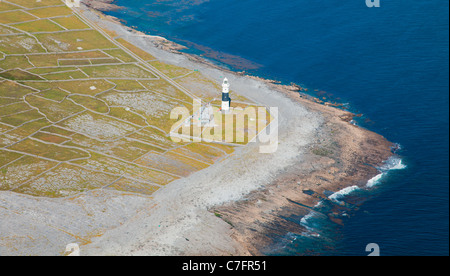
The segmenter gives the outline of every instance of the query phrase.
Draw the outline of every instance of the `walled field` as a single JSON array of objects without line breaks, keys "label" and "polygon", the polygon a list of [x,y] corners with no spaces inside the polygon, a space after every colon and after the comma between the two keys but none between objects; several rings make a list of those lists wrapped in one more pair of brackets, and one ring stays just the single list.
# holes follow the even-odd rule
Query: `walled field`
[{"label": "walled field", "polygon": [[[151,55],[121,38],[115,39],[84,19],[59,0],[32,1],[28,0],[0,1],[0,191],[11,191],[35,196],[54,197],[67,197],[95,189],[108,189],[149,195],[173,181],[207,167],[232,154],[235,147],[231,145],[184,142],[176,143],[169,138],[171,127],[177,121],[170,118],[170,111],[177,107],[185,107],[192,112],[193,98],[200,97],[205,103],[221,96],[221,87],[219,82],[204,77],[201,73],[161,62]],[[234,94],[235,98],[244,101],[239,95]],[[246,133],[250,130],[240,129]]]}]

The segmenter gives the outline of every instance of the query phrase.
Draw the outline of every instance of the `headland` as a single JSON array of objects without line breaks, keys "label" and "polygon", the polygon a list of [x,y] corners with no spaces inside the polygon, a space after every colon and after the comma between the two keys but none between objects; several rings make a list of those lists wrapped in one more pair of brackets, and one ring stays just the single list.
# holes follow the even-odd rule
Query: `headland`
[{"label": "headland", "polygon": [[[179,52],[180,46],[163,38],[151,36],[138,32],[95,10],[94,2],[112,2],[108,1],[89,1],[89,6],[73,9],[79,18],[107,38],[101,52],[110,54],[109,58],[98,56],[84,57],[90,64],[70,63],[70,72],[80,70],[91,79],[107,79],[106,84],[97,80],[97,84],[88,86],[92,90],[103,90],[88,96],[94,103],[72,91],[70,85],[41,89],[43,80],[25,80],[30,92],[24,94],[25,103],[37,109],[36,120],[44,116],[52,125],[40,125],[25,136],[11,142],[12,132],[23,125],[10,121],[2,123],[3,147],[11,161],[0,166],[9,166],[19,158],[38,158],[48,162],[23,184],[7,186],[0,194],[1,230],[0,255],[62,255],[66,244],[76,242],[81,244],[81,255],[262,255],[267,253],[276,238],[291,233],[300,233],[306,229],[297,221],[285,218],[307,216],[320,201],[332,201],[331,195],[352,187],[366,188],[367,181],[379,173],[377,168],[392,155],[392,144],[380,135],[355,125],[351,121],[355,115],[302,93],[302,88],[295,85],[285,86],[218,67],[201,58]],[[274,153],[264,154],[259,153],[259,143],[250,143],[244,147],[229,148],[213,145],[215,155],[205,157],[206,145],[201,151],[193,146],[180,150],[170,142],[148,138],[156,135],[147,129],[156,129],[163,133],[168,127],[143,110],[131,110],[135,117],[121,111],[127,104],[136,106],[140,104],[120,93],[146,91],[149,87],[157,92],[160,87],[150,85],[168,75],[166,81],[179,90],[164,90],[164,95],[169,94],[168,98],[186,102],[181,91],[201,93],[206,97],[218,87],[213,84],[225,75],[230,81],[235,97],[260,105],[278,108],[278,148]],[[138,84],[129,82],[112,75],[119,72],[90,69],[98,58],[107,69],[106,60],[115,57],[121,59],[122,75],[131,72],[123,62],[126,56],[110,46],[111,41],[119,42],[137,54],[138,63],[149,63],[159,68],[153,71],[150,66],[132,73],[143,75]],[[67,98],[81,108],[61,118],[47,110],[41,99],[59,95],[32,95],[50,91],[56,89],[67,96],[58,98],[60,104]],[[82,188],[68,187],[62,191],[48,180],[56,173],[69,176],[57,181],[66,181],[63,185],[76,180],[76,168],[98,173],[92,182],[104,182]],[[78,151],[65,153],[71,157],[54,156],[45,152],[28,153],[33,144],[20,146],[25,141],[44,143],[45,144]],[[51,70],[52,77],[61,69],[45,65],[43,60],[37,59],[39,53],[24,55],[31,65],[29,70],[42,78]],[[341,204],[335,203],[335,209],[325,215],[334,223],[341,223]],[[137,144],[117,151],[112,150],[121,139],[147,145],[145,149]],[[156,159],[160,155],[176,157],[179,166]],[[113,130],[110,122],[98,118],[99,113],[109,118],[114,117],[120,121]],[[38,31],[29,29],[28,34],[40,41],[46,38]],[[105,132],[97,133],[91,121],[103,124]],[[143,152],[140,156],[127,156],[133,147]],[[8,74],[4,75],[0,84],[13,85]],[[60,41],[53,46],[71,48],[69,41]],[[57,60],[69,62],[76,58],[65,57]],[[110,148],[95,142],[107,140]],[[36,136],[42,134],[53,134],[52,138]],[[15,33],[8,25],[3,30]],[[4,177],[2,187],[6,186],[8,179]],[[138,89],[131,89],[129,85],[139,85]],[[85,111],[90,117],[80,117]],[[153,98],[141,98],[151,102]],[[67,141],[53,140],[59,137]],[[43,47],[51,44],[44,41]]]}]

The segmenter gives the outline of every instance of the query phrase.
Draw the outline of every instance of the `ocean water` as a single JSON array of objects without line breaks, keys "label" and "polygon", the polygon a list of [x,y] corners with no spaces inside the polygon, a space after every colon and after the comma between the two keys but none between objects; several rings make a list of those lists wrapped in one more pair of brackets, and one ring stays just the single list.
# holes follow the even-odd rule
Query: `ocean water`
[{"label": "ocean water", "polygon": [[[368,182],[365,189],[350,188],[335,195],[329,195],[330,200],[319,204],[313,212],[299,221],[307,230],[301,235],[289,234],[267,253],[273,255],[368,255],[366,244],[375,243],[379,246],[381,255],[449,255],[449,54],[449,2],[438,0],[381,1],[381,8],[368,8],[363,0],[342,1],[334,0],[293,0],[289,1],[233,0],[183,0],[179,1],[117,0],[117,4],[128,9],[108,13],[126,21],[128,25],[150,34],[163,36],[188,47],[188,52],[198,54],[229,68],[288,83],[294,82],[307,87],[312,94],[345,104],[351,111],[362,114],[356,123],[383,135],[389,140],[398,144],[398,158],[387,160],[385,165],[379,168],[380,174]],[[333,205],[353,206],[362,199],[365,203],[358,207],[345,209],[341,214],[342,226],[332,222],[324,215]]]}]

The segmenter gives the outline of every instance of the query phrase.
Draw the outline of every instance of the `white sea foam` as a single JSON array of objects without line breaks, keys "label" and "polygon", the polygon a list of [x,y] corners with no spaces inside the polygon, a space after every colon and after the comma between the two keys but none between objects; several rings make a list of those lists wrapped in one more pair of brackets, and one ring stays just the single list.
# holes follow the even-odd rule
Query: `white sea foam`
[{"label": "white sea foam", "polygon": [[369,180],[368,181],[366,185],[368,188],[369,186],[369,188],[374,186],[377,185],[385,174],[386,173],[381,173],[377,175],[376,176]]},{"label": "white sea foam", "polygon": [[401,144],[397,143],[394,143],[393,147],[392,145],[392,150],[395,152],[401,150],[402,148]]},{"label": "white sea foam", "polygon": [[323,204],[322,200],[318,202],[313,208],[319,208],[323,206]]},{"label": "white sea foam", "polygon": [[312,212],[308,214],[301,219],[300,224],[308,228],[310,227],[308,226],[310,226],[308,221],[314,216],[314,213]]},{"label": "white sea foam", "polygon": [[323,216],[322,214],[315,212],[310,212],[310,213],[304,216],[300,221],[300,225],[301,225],[306,228],[307,231],[300,234],[303,236],[309,237],[313,237],[317,238],[321,236],[317,231],[317,229],[321,226],[317,225],[317,220],[316,222],[314,221],[318,219],[318,217]]},{"label": "white sea foam", "polygon": [[333,201],[338,202],[347,195],[348,195],[356,191],[361,189],[359,187],[355,185],[356,186],[347,187],[329,196],[328,198]]},{"label": "white sea foam", "polygon": [[407,167],[404,163],[403,165],[402,159],[396,156],[393,156],[386,160],[383,165],[378,168],[379,172],[381,173],[377,175],[371,179],[367,182],[366,186],[370,188],[375,186],[379,184],[382,178],[390,172],[388,171],[397,170],[401,170],[406,168]]},{"label": "white sea foam", "polygon": [[402,159],[396,156],[393,156],[384,162],[385,164],[380,167],[380,171],[385,172],[392,170],[399,170],[407,168],[405,167],[407,166],[403,164]]}]

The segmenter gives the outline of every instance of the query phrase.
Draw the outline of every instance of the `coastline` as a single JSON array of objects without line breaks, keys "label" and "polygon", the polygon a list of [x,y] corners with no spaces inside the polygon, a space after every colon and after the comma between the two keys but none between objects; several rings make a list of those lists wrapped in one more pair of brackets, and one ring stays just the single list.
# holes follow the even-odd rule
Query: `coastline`
[{"label": "coastline", "polygon": [[[245,176],[254,177],[255,173],[244,172],[242,176],[243,185],[235,183],[238,191],[225,196],[215,190],[223,191],[222,187],[215,187],[209,177],[224,178],[223,173],[218,175],[218,166],[224,166],[226,170],[235,167],[238,159],[243,157],[248,158],[252,169],[256,169],[263,163],[255,155],[256,145],[252,145],[220,164],[196,173],[185,179],[175,181],[154,195],[157,207],[148,212],[143,211],[135,218],[95,239],[85,248],[87,254],[130,255],[262,255],[278,236],[302,232],[302,226],[285,218],[294,215],[300,217],[307,215],[320,200],[327,200],[327,193],[335,193],[352,186],[364,187],[368,181],[379,173],[376,168],[393,155],[390,149],[393,145],[382,136],[349,123],[355,114],[333,107],[307,95],[298,93],[301,88],[297,86],[283,86],[269,80],[265,80],[220,68],[199,57],[179,52],[180,47],[164,38],[147,36],[124,25],[108,16],[103,21],[96,12],[84,10],[84,14],[107,29],[116,33],[165,62],[190,68],[200,68],[200,72],[211,78],[224,73],[231,75],[237,91],[259,103],[276,101],[281,109],[296,108],[281,115],[283,122],[280,126],[281,140],[289,144],[266,162],[272,159],[286,161],[267,171],[267,177],[250,180]],[[306,127],[299,117],[291,123],[289,116],[297,115],[314,121]],[[329,215],[330,220],[341,224],[338,208]],[[155,223],[160,226],[163,221],[165,230],[151,228]],[[292,141],[301,133],[303,141]],[[172,198],[178,201],[177,196],[180,200],[175,204],[168,204]],[[133,233],[130,238],[123,233]],[[299,150],[292,154],[292,149]],[[254,183],[265,179],[262,183]]]},{"label": "coastline", "polygon": [[[286,85],[222,68],[200,57],[180,52],[182,46],[157,36],[149,36],[125,26],[118,20],[84,6],[74,9],[102,29],[102,36],[106,33],[112,38],[122,38],[151,54],[147,62],[157,61],[187,68],[214,83],[220,83],[225,75],[232,84],[232,95],[260,105],[278,108],[279,138],[278,150],[271,154],[260,154],[260,143],[251,143],[245,147],[237,147],[235,151],[205,169],[171,182],[152,194],[143,194],[132,190],[120,191],[106,187],[82,191],[71,196],[54,198],[17,193],[7,190],[0,193],[0,233],[0,255],[63,255],[66,244],[79,243],[82,255],[269,255],[273,246],[281,237],[299,234],[312,230],[303,222],[320,211],[330,222],[340,224],[347,207],[340,200],[342,195],[359,188],[371,190],[390,156],[392,144],[379,135],[354,125],[351,120],[355,115],[326,102],[302,93],[305,89],[294,84]],[[183,82],[191,91],[187,90],[172,79],[172,84],[187,95],[203,87],[195,77],[191,82]],[[316,207],[322,204],[334,207],[323,212]],[[219,93],[215,85],[209,87],[211,94]]]},{"label": "coastline", "polygon": [[87,6],[93,9],[95,9],[101,11],[108,11],[121,9],[123,7],[120,7],[114,4],[115,0],[83,0],[83,3]]}]

